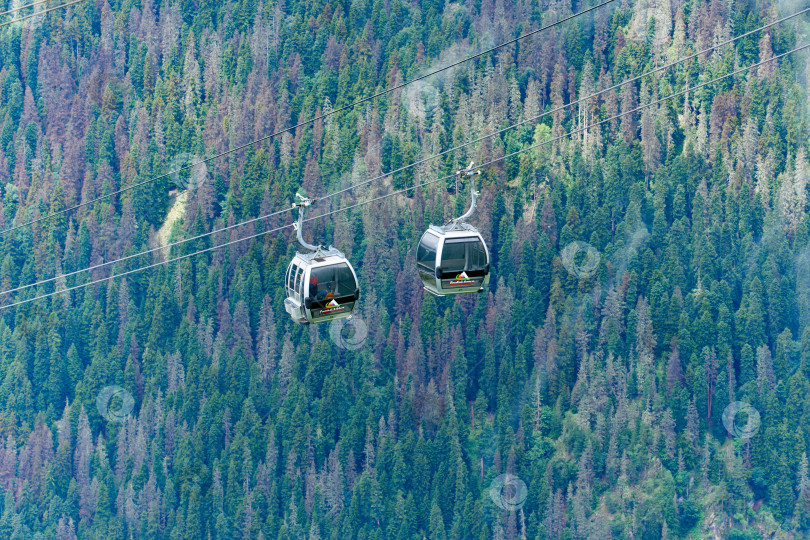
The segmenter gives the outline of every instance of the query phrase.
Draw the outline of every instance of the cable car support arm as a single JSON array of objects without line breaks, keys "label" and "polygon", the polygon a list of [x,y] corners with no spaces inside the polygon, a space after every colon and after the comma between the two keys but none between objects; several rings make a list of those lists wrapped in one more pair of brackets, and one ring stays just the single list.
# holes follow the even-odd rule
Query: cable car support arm
[{"label": "cable car support arm", "polygon": [[310,206],[314,200],[302,196],[298,193],[296,193],[296,197],[300,199],[300,202],[294,202],[292,206],[299,209],[298,221],[294,224],[297,234],[297,238],[300,244],[306,249],[312,252],[318,252],[321,248],[321,246],[316,246],[308,243],[303,239],[302,232],[302,227],[304,212],[304,208]]},{"label": "cable car support arm", "polygon": [[455,226],[459,225],[463,223],[472,216],[476,207],[477,196],[481,193],[475,189],[475,176],[481,174],[481,170],[473,170],[473,166],[474,162],[471,162],[467,167],[456,172],[456,175],[461,178],[470,178],[471,199],[472,198],[470,207],[466,213],[459,217],[451,220],[451,224]]}]

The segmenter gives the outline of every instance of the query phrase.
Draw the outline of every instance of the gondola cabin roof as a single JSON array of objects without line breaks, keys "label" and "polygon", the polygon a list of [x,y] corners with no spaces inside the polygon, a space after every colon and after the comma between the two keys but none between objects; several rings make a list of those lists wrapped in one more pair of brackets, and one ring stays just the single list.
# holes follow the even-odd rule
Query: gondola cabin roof
[{"label": "gondola cabin roof", "polygon": [[476,228],[466,223],[462,223],[458,224],[452,224],[440,226],[431,224],[428,229],[428,232],[431,232],[441,237],[467,237],[475,235],[476,236],[480,234]]},{"label": "gondola cabin roof", "polygon": [[332,264],[346,260],[345,256],[341,251],[331,246],[328,248],[319,247],[318,251],[311,253],[306,253],[296,252],[295,258],[302,260],[303,262],[312,267],[323,265]]}]

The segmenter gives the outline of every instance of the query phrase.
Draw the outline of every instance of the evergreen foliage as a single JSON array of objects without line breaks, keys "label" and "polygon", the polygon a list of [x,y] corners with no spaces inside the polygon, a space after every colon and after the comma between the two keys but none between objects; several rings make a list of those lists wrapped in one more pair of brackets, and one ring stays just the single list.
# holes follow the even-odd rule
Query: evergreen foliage
[{"label": "evergreen foliage", "polygon": [[[66,274],[283,209],[300,189],[319,197],[526,119],[525,125],[344,195],[323,211],[410,186],[405,195],[310,222],[305,235],[344,250],[357,269],[363,294],[359,314],[368,334],[358,349],[340,347],[327,326],[297,327],[283,310],[283,277],[295,247],[291,229],[156,268],[0,311],[0,538],[15,538],[657,538],[712,534],[741,539],[805,533],[810,525],[810,220],[807,216],[807,72],[801,55],[786,58],[593,128],[597,122],[795,47],[803,23],[783,24],[535,122],[536,116],[777,18],[777,5],[766,0],[619,3],[373,101],[222,157],[183,175],[186,202],[179,222],[166,226],[169,211],[184,206],[172,175],[150,182],[190,156],[211,157],[352,102],[582,9],[578,4],[495,0],[435,1],[99,0],[0,29],[0,227],[8,228],[121,190],[125,192],[0,236],[0,289],[4,291],[43,279],[56,280],[0,299],[0,307],[270,229],[290,221],[290,213],[72,277]],[[481,295],[427,297],[415,272],[414,248],[423,228],[464,211],[467,189],[422,182],[550,140],[554,142],[485,167],[474,222],[489,243],[493,259],[491,286]],[[528,497],[510,509],[496,506],[489,487],[506,472],[525,482]],[[96,398],[109,386],[122,387],[135,401],[127,418],[106,417]],[[569,261],[562,253],[575,240],[592,244],[599,263],[589,272],[584,251]],[[739,401],[749,404],[759,416],[740,414],[729,432],[723,412]]]}]

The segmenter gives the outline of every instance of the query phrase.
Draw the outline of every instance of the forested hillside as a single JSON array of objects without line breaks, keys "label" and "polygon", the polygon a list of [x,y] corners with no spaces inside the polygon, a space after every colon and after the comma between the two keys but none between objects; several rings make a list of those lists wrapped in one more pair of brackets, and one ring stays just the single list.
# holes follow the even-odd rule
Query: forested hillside
[{"label": "forested hillside", "polygon": [[[803,52],[764,62],[808,42],[805,16],[792,19],[567,108],[562,106],[803,9],[762,0],[621,0],[399,90],[272,138],[265,137],[571,15],[594,4],[515,0],[239,0],[88,0],[60,11],[0,27],[0,230],[0,292],[48,279],[44,284],[0,296],[0,538],[568,539],[593,538],[799,538],[810,529],[810,251],[807,61]],[[304,237],[343,249],[357,270],[363,296],[350,325],[295,325],[284,310],[283,274],[296,249],[292,227],[108,281],[106,277],[290,224],[296,213],[283,213],[160,251],[154,248],[289,208],[297,190],[318,198],[520,122],[521,126],[316,204],[310,217],[411,186],[405,193],[307,223]],[[424,292],[415,268],[416,243],[425,227],[463,213],[469,186],[436,180],[473,161],[482,164],[525,149],[482,168],[479,205],[472,218],[491,248],[493,278],[483,294],[436,298]],[[669,100],[657,100],[753,64],[760,65]],[[165,172],[227,152],[189,173]],[[90,284],[29,303],[11,304],[81,284]]]}]

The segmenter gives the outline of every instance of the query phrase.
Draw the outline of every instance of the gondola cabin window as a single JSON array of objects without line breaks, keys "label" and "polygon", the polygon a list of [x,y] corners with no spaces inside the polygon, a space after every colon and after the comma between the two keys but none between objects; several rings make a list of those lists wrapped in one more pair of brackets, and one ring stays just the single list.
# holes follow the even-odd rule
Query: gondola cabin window
[{"label": "gondola cabin window", "polygon": [[446,239],[443,247],[441,267],[445,273],[455,273],[465,271],[483,271],[486,263],[486,255],[484,251],[483,245],[477,237],[470,238],[450,238]]},{"label": "gondola cabin window", "polygon": [[300,291],[298,287],[300,283],[300,276],[302,273],[301,269],[296,265],[292,264],[289,269],[287,279],[287,286],[289,290],[289,293],[293,294],[300,293]]},{"label": "gondola cabin window", "polygon": [[327,300],[337,298],[353,296],[355,294],[356,284],[353,274],[348,265],[342,264],[312,268],[310,275],[309,297],[317,301]]},{"label": "gondola cabin window", "polygon": [[304,268],[297,268],[294,285],[294,291],[296,295],[300,295],[302,290],[301,285],[304,272]]},{"label": "gondola cabin window", "polygon": [[439,238],[431,233],[425,233],[418,247],[417,254],[417,264],[427,269],[432,273],[435,269],[437,246],[438,248]]}]

